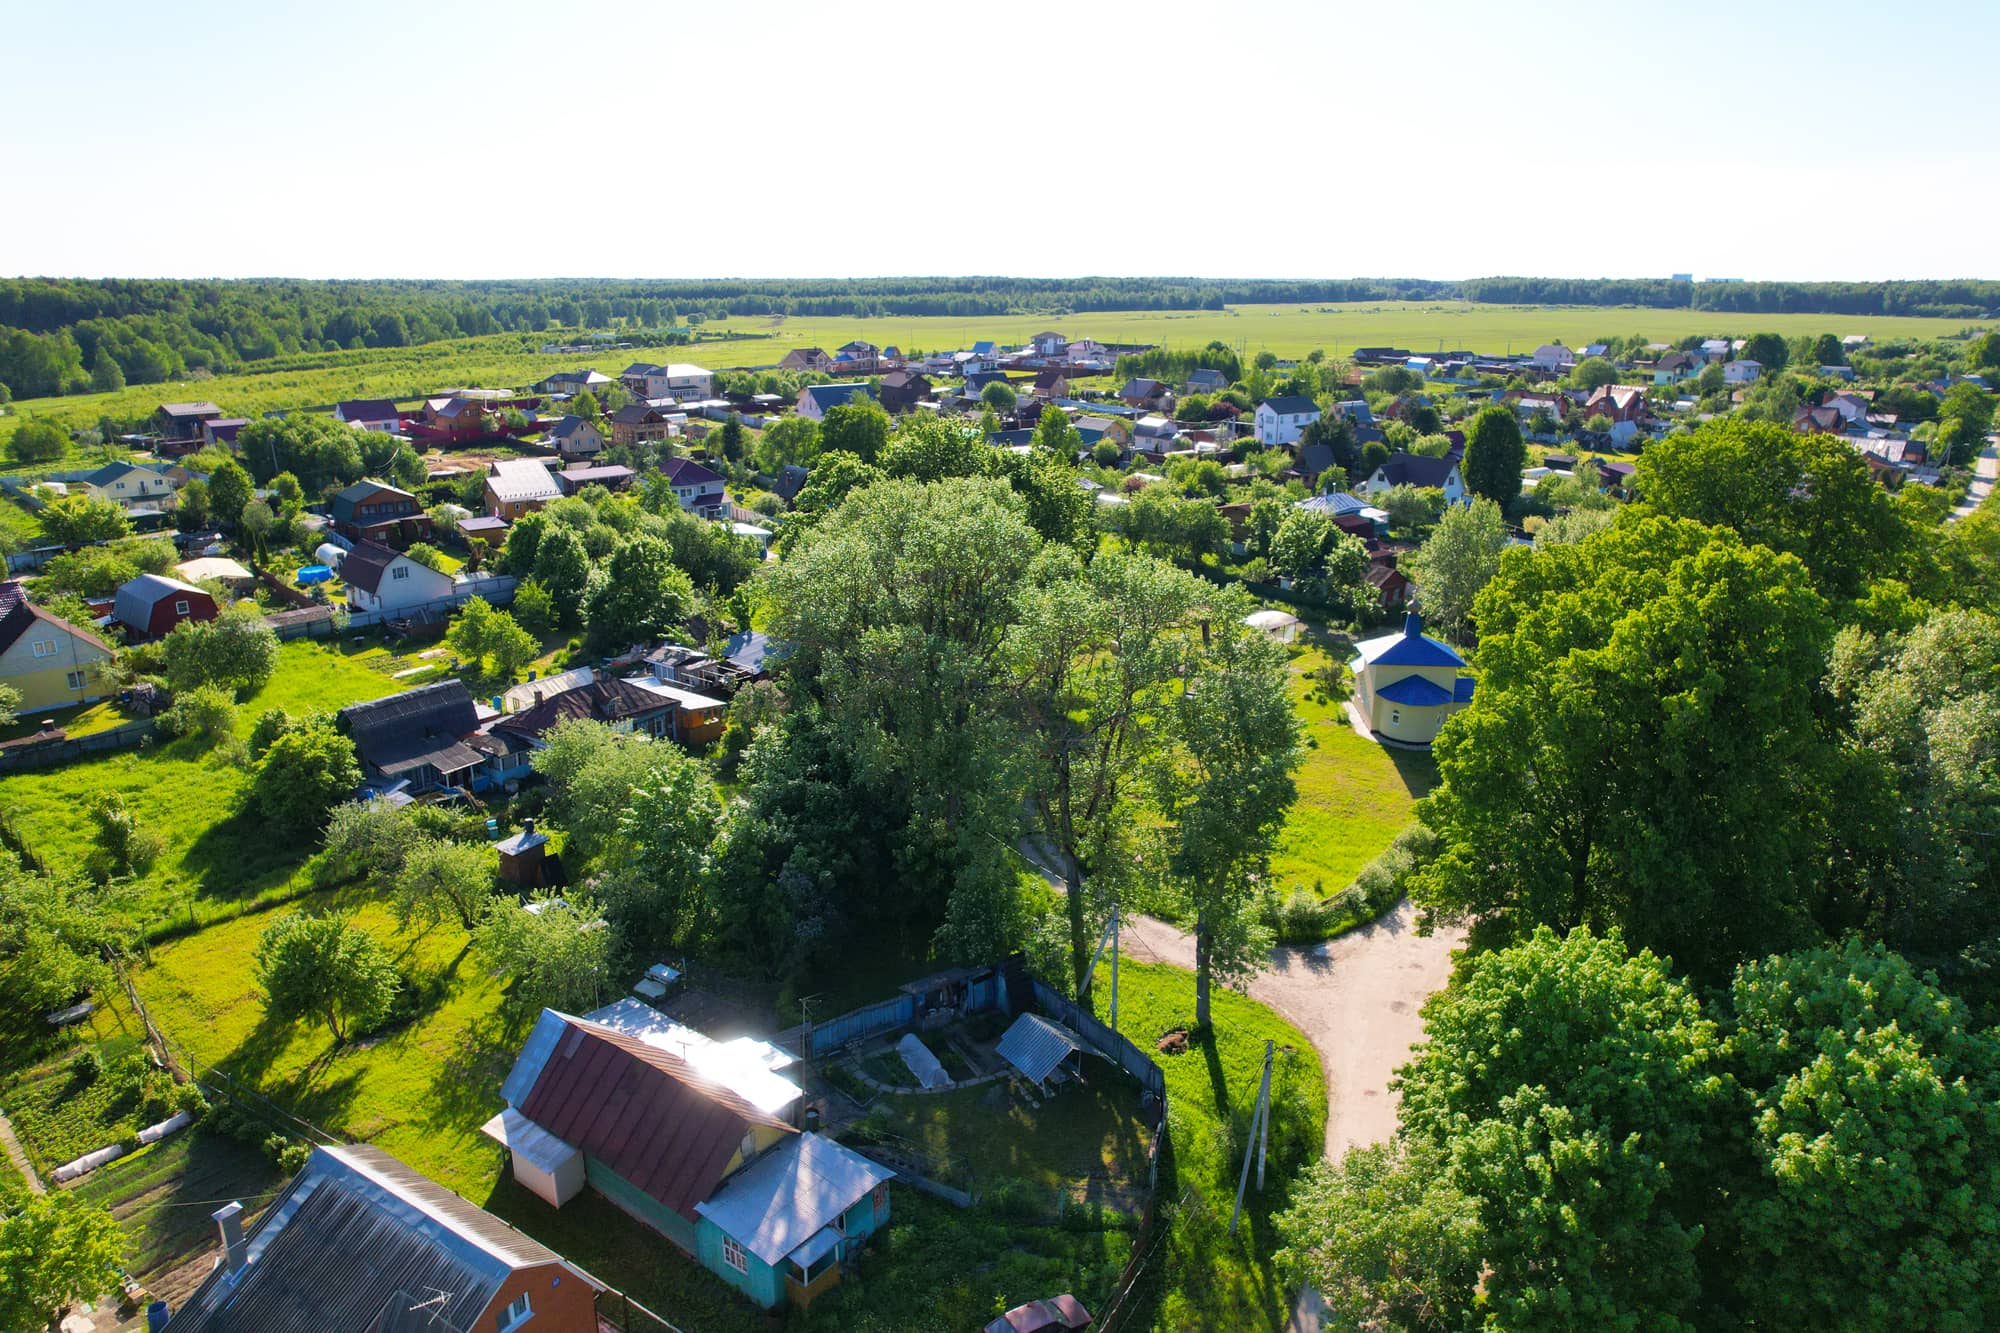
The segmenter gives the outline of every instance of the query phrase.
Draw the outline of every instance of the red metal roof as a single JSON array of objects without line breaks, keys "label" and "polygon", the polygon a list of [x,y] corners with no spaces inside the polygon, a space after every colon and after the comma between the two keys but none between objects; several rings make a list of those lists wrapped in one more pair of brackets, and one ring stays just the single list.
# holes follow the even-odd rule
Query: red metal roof
[{"label": "red metal roof", "polygon": [[618,1176],[691,1221],[696,1219],[695,1205],[710,1197],[753,1123],[792,1129],[731,1091],[705,1081],[682,1059],[611,1028],[569,1017],[568,1030],[549,1057],[520,1111],[541,1127],[609,1167]]}]

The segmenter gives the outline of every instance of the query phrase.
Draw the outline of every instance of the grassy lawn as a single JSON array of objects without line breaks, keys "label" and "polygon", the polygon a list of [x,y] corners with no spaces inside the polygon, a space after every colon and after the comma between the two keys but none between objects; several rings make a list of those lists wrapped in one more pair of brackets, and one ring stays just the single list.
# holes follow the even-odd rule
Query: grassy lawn
[{"label": "grassy lawn", "polygon": [[1328,650],[1316,647],[1292,660],[1292,697],[1307,734],[1306,759],[1295,779],[1299,794],[1281,833],[1271,872],[1281,889],[1296,884],[1328,896],[1338,892],[1411,821],[1414,803],[1435,783],[1435,764],[1427,754],[1391,749],[1361,738],[1347,722],[1344,705],[1326,700],[1310,677],[1329,662]]},{"label": "grassy lawn", "polygon": [[219,1201],[240,1200],[253,1215],[280,1190],[286,1179],[264,1151],[197,1129],[156,1144],[93,1172],[73,1188],[78,1195],[110,1208],[130,1238],[124,1267],[160,1296],[169,1296],[177,1306],[203,1275],[201,1267],[181,1274],[172,1291],[159,1286],[161,1277],[214,1248],[217,1230],[211,1216]]},{"label": "grassy lawn", "polygon": [[[1174,1209],[1162,1247],[1150,1260],[1140,1287],[1143,1303],[1131,1328],[1282,1330],[1289,1314],[1289,1298],[1270,1261],[1279,1243],[1271,1218],[1285,1206],[1288,1181],[1321,1153],[1326,1112],[1325,1089],[1318,1058],[1303,1036],[1269,1008],[1234,992],[1219,990],[1213,995],[1213,1034],[1178,1055],[1156,1055],[1168,1082],[1169,1136],[1160,1167],[1159,1196],[1162,1206],[1185,1195],[1188,1202]],[[1192,1024],[1193,975],[1170,966],[1125,963],[1120,970],[1120,1030],[1149,1053],[1161,1036]],[[1265,1039],[1277,1044],[1266,1190],[1247,1194],[1239,1235],[1228,1235],[1229,1219],[1261,1073]],[[1093,988],[1096,1012],[1108,1021],[1107,974]]]},{"label": "grassy lawn", "polygon": [[0,498],[0,553],[33,545],[38,542],[40,535],[39,520],[11,498]]},{"label": "grassy lawn", "polygon": [[[0,780],[0,793],[32,848],[55,863],[80,863],[91,843],[90,801],[99,792],[119,792],[135,812],[142,827],[158,830],[167,840],[166,852],[144,877],[106,889],[106,904],[143,930],[189,921],[206,921],[290,892],[308,848],[271,839],[255,816],[236,812],[251,775],[222,756],[185,739]],[[371,642],[324,643],[298,639],[281,646],[279,667],[268,685],[238,707],[238,734],[247,735],[257,716],[272,706],[296,715],[334,710],[349,703],[393,693],[409,685],[390,674],[414,662]]]}]

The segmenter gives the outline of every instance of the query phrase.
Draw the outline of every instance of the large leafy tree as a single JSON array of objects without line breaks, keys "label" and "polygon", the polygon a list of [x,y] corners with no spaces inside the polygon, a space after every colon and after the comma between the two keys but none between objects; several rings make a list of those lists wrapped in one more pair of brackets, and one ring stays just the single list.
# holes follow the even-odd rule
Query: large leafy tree
[{"label": "large leafy tree", "polygon": [[253,499],[253,482],[248,472],[231,457],[220,463],[210,475],[208,484],[210,510],[215,521],[231,529],[236,527],[245,508]]},{"label": "large leafy tree", "polygon": [[454,653],[471,664],[474,670],[487,670],[500,681],[511,681],[521,668],[535,657],[540,646],[536,639],[507,612],[493,608],[484,598],[474,597],[467,602],[448,630],[447,639]]},{"label": "large leafy tree", "polygon": [[531,575],[548,593],[564,627],[572,627],[579,623],[584,595],[590,578],[590,559],[582,538],[571,525],[553,522],[544,530],[535,546]]},{"label": "large leafy tree", "polygon": [[1698,975],[1720,979],[1743,956],[1810,938],[1824,872],[1826,791],[1833,747],[1817,711],[1828,627],[1825,607],[1796,560],[1694,523],[1655,518],[1614,527],[1575,544],[1504,555],[1499,573],[1477,599],[1480,683],[1472,705],[1448,721],[1435,746],[1442,783],[1424,809],[1445,850],[1416,880],[1417,899],[1433,911],[1483,918],[1504,933],[1524,935],[1535,926],[1616,928]]},{"label": "large leafy tree", "polygon": [[401,984],[392,957],[371,935],[344,917],[309,915],[292,911],[276,920],[261,933],[255,951],[255,975],[266,993],[268,1013],[282,1022],[311,1017],[323,1021],[338,1044],[370,1030],[385,1018]]},{"label": "large leafy tree", "polygon": [[116,1287],[125,1245],[124,1233],[108,1208],[60,1190],[46,1194],[23,1194],[7,1202],[0,1218],[0,1326],[12,1330],[55,1329],[73,1303],[93,1300]]},{"label": "large leafy tree", "polygon": [[245,605],[208,622],[182,621],[161,643],[163,672],[172,688],[180,692],[206,685],[216,686],[242,694],[254,693],[270,680],[278,665],[279,645],[276,636],[253,605]]},{"label": "large leafy tree", "polygon": [[114,540],[130,535],[130,523],[124,511],[116,504],[87,495],[69,495],[50,501],[39,514],[43,536],[50,541],[68,546],[77,546]]},{"label": "large leafy tree", "polygon": [[674,747],[655,746],[649,756],[650,762],[618,813],[618,838],[612,847],[614,868],[600,882],[607,908],[632,940],[662,948],[680,946],[701,926],[713,864],[713,844],[723,814],[707,767]]},{"label": "large leafy tree", "polygon": [[823,726],[844,770],[871,791],[886,792],[900,826],[890,842],[905,916],[920,917],[945,905],[938,889],[980,878],[998,859],[1018,792],[1010,776],[1018,745],[1005,711],[1004,639],[1015,618],[1018,590],[1040,544],[1005,485],[991,479],[961,479],[928,484],[888,480],[857,492],[823,520],[769,579],[773,636],[792,646],[780,670],[795,700],[815,707],[794,711],[786,726]]},{"label": "large leafy tree", "polygon": [[1953,609],[1936,612],[1908,631],[1881,639],[1855,628],[1844,629],[1834,644],[1830,685],[1846,714],[1853,789],[1873,794],[1844,822],[1856,862],[1866,867],[1864,882],[1841,926],[1862,929],[1944,976],[1954,990],[1985,1007],[2000,999],[2000,947],[1991,925],[2000,911],[2000,622],[1985,613]]},{"label": "large leafy tree", "polygon": [[524,1014],[534,1014],[547,1006],[574,1013],[594,1009],[602,1000],[610,979],[611,961],[619,946],[618,933],[601,915],[595,900],[572,889],[563,896],[537,895],[535,912],[512,900],[496,900],[473,933],[475,947],[492,962],[495,970],[508,979],[507,1002]]},{"label": "large leafy tree", "polygon": [[1734,982],[1733,1063],[1751,1099],[1749,1149],[1752,1159],[1735,1212],[1743,1252],[1733,1268],[1756,1326],[1858,1332],[1888,1327],[1971,1332],[2000,1324],[2000,1036],[1973,1028],[1963,1007],[1882,947],[1851,942],[1839,950],[1819,950],[1746,965]]},{"label": "large leafy tree", "polygon": [[1496,404],[1484,408],[1473,417],[1468,429],[1462,480],[1469,491],[1492,501],[1503,509],[1518,499],[1521,491],[1521,476],[1527,460],[1526,446],[1516,416],[1510,408]]},{"label": "large leafy tree", "polygon": [[329,723],[314,720],[285,733],[273,742],[259,763],[249,799],[258,813],[275,828],[296,832],[315,830],[324,824],[333,807],[348,799],[360,784],[362,775],[352,742]]},{"label": "large leafy tree", "polygon": [[1410,562],[1410,575],[1417,584],[1426,620],[1461,641],[1470,627],[1475,598],[1499,570],[1501,553],[1507,548],[1508,535],[1501,507],[1482,497],[1469,506],[1450,506]]},{"label": "large leafy tree", "polygon": [[1087,974],[1092,944],[1119,872],[1128,864],[1135,781],[1142,760],[1155,748],[1166,695],[1175,681],[1204,588],[1195,577],[1152,558],[1108,553],[1080,572],[1072,556],[1048,554],[1022,596],[1018,622],[1009,633],[1006,647],[1030,741],[1027,789],[1040,833],[1054,852],[1055,867],[1065,882],[1071,983],[1081,988]]},{"label": "large leafy tree", "polygon": [[1647,511],[1731,529],[1746,541],[1798,556],[1824,594],[1842,600],[1859,597],[1871,580],[1896,574],[1910,544],[1910,531],[1887,491],[1873,481],[1859,453],[1838,437],[1797,433],[1778,423],[1723,420],[1655,442],[1639,458],[1634,485]]},{"label": "large leafy tree", "polygon": [[868,463],[874,463],[887,444],[892,424],[889,414],[871,399],[859,398],[853,401],[828,409],[820,426],[820,445],[822,453],[847,452]]},{"label": "large leafy tree", "polygon": [[584,612],[591,642],[604,650],[652,643],[682,623],[693,608],[694,591],[688,575],[674,564],[672,551],[664,541],[642,534],[622,541],[592,581]]},{"label": "large leafy tree", "polygon": [[1254,970],[1268,941],[1254,910],[1256,891],[1295,793],[1292,775],[1302,756],[1301,727],[1287,694],[1288,675],[1282,650],[1262,632],[1240,623],[1253,604],[1239,589],[1211,596],[1199,609],[1200,632],[1176,640],[1184,649],[1179,689],[1167,710],[1164,741],[1154,758],[1168,877],[1192,908],[1196,955],[1195,1025],[1209,1027],[1211,990],[1214,979],[1235,980]]},{"label": "large leafy tree", "polygon": [[469,931],[477,924],[494,896],[497,864],[488,847],[434,837],[419,837],[403,852],[402,863],[395,876],[395,905],[400,922],[406,929],[413,920],[429,925],[452,919]]}]

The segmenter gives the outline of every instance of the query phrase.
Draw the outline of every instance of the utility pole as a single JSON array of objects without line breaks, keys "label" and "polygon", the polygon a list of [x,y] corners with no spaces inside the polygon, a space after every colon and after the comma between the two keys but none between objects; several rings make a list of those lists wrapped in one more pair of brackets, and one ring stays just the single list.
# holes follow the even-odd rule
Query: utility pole
[{"label": "utility pole", "polygon": [[1267,1039],[1263,1070],[1256,1104],[1254,1110],[1230,1226],[1230,1235],[1236,1236],[1253,1157],[1258,1161],[1258,1185],[1261,1194],[1264,1175],[1263,1165],[1264,1154],[1259,1145],[1268,1142],[1268,1128],[1269,1098],[1274,1048],[1273,1040]]}]

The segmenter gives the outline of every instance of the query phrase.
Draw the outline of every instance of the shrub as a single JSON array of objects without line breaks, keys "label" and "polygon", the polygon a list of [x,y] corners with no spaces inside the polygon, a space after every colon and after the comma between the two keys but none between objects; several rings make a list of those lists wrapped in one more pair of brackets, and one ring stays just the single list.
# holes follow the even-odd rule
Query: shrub
[{"label": "shrub", "polygon": [[72,1058],[69,1066],[72,1075],[77,1081],[88,1084],[96,1081],[106,1070],[100,1050],[94,1046],[86,1046],[78,1051]]},{"label": "shrub", "polygon": [[292,720],[282,708],[272,707],[259,716],[254,725],[248,741],[249,753],[253,759],[261,758],[270,745],[292,728]]},{"label": "shrub", "polygon": [[1371,918],[1389,909],[1405,895],[1411,877],[1437,855],[1437,839],[1433,832],[1420,822],[1404,828],[1386,849],[1360,871],[1347,892],[1357,892],[1366,915]]},{"label": "shrub", "polygon": [[1313,943],[1324,939],[1329,925],[1346,914],[1334,911],[1335,900],[1324,899],[1310,890],[1296,886],[1281,898],[1274,891],[1265,898],[1263,915],[1265,923],[1281,944],[1298,944]]},{"label": "shrub", "polygon": [[198,737],[212,744],[233,733],[235,717],[234,695],[229,688],[218,684],[201,684],[179,691],[172,706],[158,719],[161,730],[174,737]]}]

